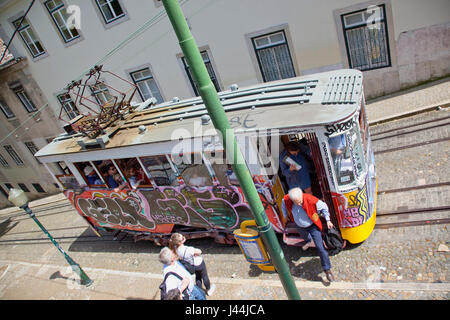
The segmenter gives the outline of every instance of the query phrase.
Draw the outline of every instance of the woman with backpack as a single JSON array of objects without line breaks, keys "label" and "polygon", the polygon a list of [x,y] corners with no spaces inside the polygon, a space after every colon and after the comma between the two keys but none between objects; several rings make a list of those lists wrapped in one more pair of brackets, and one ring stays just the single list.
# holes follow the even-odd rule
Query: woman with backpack
[{"label": "woman with backpack", "polygon": [[215,289],[215,284],[211,285],[208,275],[205,263],[201,257],[202,251],[199,249],[189,246],[184,245],[186,238],[182,234],[178,233],[173,233],[169,243],[169,247],[176,253],[188,270],[193,266],[193,271],[195,272],[196,280],[196,284],[200,289],[202,286],[202,281],[205,287],[207,295],[210,296],[212,295]]},{"label": "woman with backpack", "polygon": [[169,299],[168,294],[174,289],[179,290],[183,297],[183,299],[190,300],[206,300],[205,294],[199,287],[195,285],[194,278],[179,262],[175,253],[167,247],[165,247],[160,251],[159,260],[163,265],[163,275],[164,279],[160,286],[161,296],[162,301]]}]

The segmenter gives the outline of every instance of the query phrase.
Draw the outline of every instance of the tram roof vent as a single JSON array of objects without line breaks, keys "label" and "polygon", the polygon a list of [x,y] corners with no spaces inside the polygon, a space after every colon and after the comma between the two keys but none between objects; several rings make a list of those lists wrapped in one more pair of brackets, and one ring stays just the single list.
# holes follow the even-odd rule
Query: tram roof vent
[{"label": "tram roof vent", "polygon": [[351,104],[356,103],[357,99],[361,92],[362,88],[362,75],[343,75],[341,76],[332,76],[323,95],[322,104]]}]

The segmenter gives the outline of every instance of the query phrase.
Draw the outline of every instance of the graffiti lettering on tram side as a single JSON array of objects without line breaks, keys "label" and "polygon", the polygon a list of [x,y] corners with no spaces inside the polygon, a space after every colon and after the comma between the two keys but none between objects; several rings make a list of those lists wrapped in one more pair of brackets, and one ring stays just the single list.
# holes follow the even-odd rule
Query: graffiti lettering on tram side
[{"label": "graffiti lettering on tram side", "polygon": [[338,215],[340,226],[343,228],[352,228],[361,225],[369,220],[372,214],[369,209],[368,197],[367,188],[367,182],[362,189],[358,191],[354,191],[350,193],[343,195],[336,193],[332,192],[333,199],[335,206],[338,210]]},{"label": "graffiti lettering on tram side", "polygon": [[139,196],[137,192],[126,192],[128,193],[105,191],[95,191],[91,190],[83,192],[80,196],[75,196],[74,201],[75,207],[88,217],[92,218],[103,227],[116,226],[122,228],[142,231],[155,229],[155,223],[145,216],[143,199]]},{"label": "graffiti lettering on tram side", "polygon": [[333,125],[326,125],[325,128],[326,132],[324,134],[328,137],[333,134],[343,132],[349,130],[355,124],[356,124],[355,118],[352,118],[344,122],[332,124]]},{"label": "graffiti lettering on tram side", "polygon": [[[117,192],[105,190],[88,190],[78,195],[72,192],[66,192],[67,197],[82,215],[95,224],[102,227],[126,229],[139,231],[162,232],[162,229],[167,230],[167,225],[177,224],[203,228],[236,229],[243,220],[253,219],[249,205],[245,201],[241,189],[236,186],[215,186],[196,188],[185,186],[177,187],[159,187],[153,190],[140,189],[139,191],[124,190]],[[266,194],[259,194],[271,222],[280,225],[277,212],[273,205],[271,195]]]}]

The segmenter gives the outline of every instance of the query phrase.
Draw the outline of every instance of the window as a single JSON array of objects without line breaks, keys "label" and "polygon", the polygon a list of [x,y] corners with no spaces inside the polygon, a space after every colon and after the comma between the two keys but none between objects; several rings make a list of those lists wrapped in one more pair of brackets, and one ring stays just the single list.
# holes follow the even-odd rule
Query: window
[{"label": "window", "polygon": [[227,163],[226,154],[224,149],[219,151],[211,152],[205,152],[205,157],[209,163],[210,163],[215,175],[213,179],[217,179],[220,185],[224,186],[235,185],[239,185],[239,182],[233,170],[232,165]]},{"label": "window", "polygon": [[357,177],[361,176],[364,169],[364,160],[363,151],[361,147],[361,142],[359,134],[359,125],[356,123],[348,132],[329,138],[328,140],[332,157],[333,164],[335,169],[336,176],[339,186],[345,186],[355,182]]},{"label": "window", "polygon": [[26,46],[30,52],[33,58],[40,56],[46,53],[43,47],[31,28],[28,22],[27,18],[24,18],[21,24],[20,23],[22,17],[13,22],[14,28],[18,28],[18,32],[20,35]]},{"label": "window", "polygon": [[110,93],[108,87],[103,83],[99,82],[98,84],[92,85],[89,86],[95,98],[100,105],[103,105],[110,101],[114,99],[114,98]]},{"label": "window", "polygon": [[92,163],[86,162],[82,162],[78,163],[74,163],[75,167],[77,168],[84,179],[88,186],[93,187],[105,187],[104,181],[102,179],[101,171],[95,165],[95,167],[90,164]]},{"label": "window", "polygon": [[6,188],[9,190],[13,189],[13,186],[11,184],[7,183],[5,183]]},{"label": "window", "polygon": [[42,188],[40,184],[36,183],[34,183],[32,184],[36,191],[40,193],[46,193],[44,189]]},{"label": "window", "polygon": [[280,31],[266,35],[252,38],[253,45],[256,53],[257,58],[264,82],[278,80],[293,77],[295,77],[295,72],[292,60],[286,39],[284,31]]},{"label": "window", "polygon": [[353,183],[355,180],[355,176],[353,172],[353,168],[350,150],[349,145],[346,138],[346,133],[329,138],[328,140],[330,148],[333,163],[337,180],[339,186],[344,186]]},{"label": "window", "polygon": [[354,68],[363,71],[391,66],[389,49],[387,23],[385,16],[385,8],[382,4],[381,6],[374,6],[364,10],[347,14],[341,16],[344,33],[345,41],[350,68]]},{"label": "window", "polygon": [[155,183],[159,186],[178,186],[178,181],[176,173],[172,169],[172,167],[169,161],[165,155],[154,156],[144,157],[140,158],[147,171]]},{"label": "window", "polygon": [[369,131],[368,124],[366,116],[366,110],[364,101],[362,101],[361,109],[360,111],[359,120],[360,134],[363,145],[364,150],[364,154],[367,154]]},{"label": "window", "polygon": [[25,192],[30,192],[30,191],[24,183],[18,183],[18,186]]},{"label": "window", "polygon": [[139,94],[140,94],[142,100],[144,101],[152,97],[156,98],[158,103],[164,102],[160,92],[155,80],[149,68],[146,68],[141,70],[130,73],[134,83],[137,85]]},{"label": "window", "polygon": [[[201,54],[206,67],[210,77],[217,91],[220,92],[221,90],[216,76],[210,60],[207,51],[202,51]],[[190,81],[190,83],[193,89],[196,96],[200,96],[196,85],[194,81],[188,65],[186,60],[183,56],[181,59],[185,70]]]},{"label": "window", "polygon": [[40,150],[36,147],[36,146],[32,141],[29,141],[24,143],[33,156]]},{"label": "window", "polygon": [[118,0],[96,0],[97,5],[99,8],[105,21],[107,24],[112,22],[126,15],[121,5]]},{"label": "window", "polygon": [[24,164],[24,162],[22,160],[12,147],[11,145],[5,145],[4,147],[5,149],[18,166],[23,166]]},{"label": "window", "polygon": [[9,165],[7,161],[6,161],[2,155],[0,155],[0,164],[4,167],[9,167]]},{"label": "window", "polygon": [[200,153],[187,153],[185,154],[175,155],[177,156],[172,155],[173,158],[180,175],[187,186],[200,188],[213,185],[213,180],[209,171],[206,165],[204,164],[202,156]]},{"label": "window", "polygon": [[146,174],[140,164],[137,158],[129,158],[123,159],[115,160],[128,183],[131,188],[135,189],[139,187],[152,187],[152,185]]},{"label": "window", "polygon": [[11,119],[15,117],[15,115],[7,105],[1,100],[0,101],[0,108],[6,117],[7,119]]},{"label": "window", "polygon": [[71,98],[72,97],[68,94],[62,94],[57,96],[57,98],[68,117],[70,121],[71,120],[78,116],[80,114],[75,104]]},{"label": "window", "polygon": [[17,97],[18,97],[22,104],[29,113],[37,111],[37,108],[28,96],[23,87],[19,84],[15,83],[10,85],[11,90],[13,90]]},{"label": "window", "polygon": [[45,2],[45,5],[53,20],[63,38],[66,43],[80,37],[79,33],[73,24],[71,25],[68,24],[69,15],[67,13],[64,3],[60,0],[50,0]]}]

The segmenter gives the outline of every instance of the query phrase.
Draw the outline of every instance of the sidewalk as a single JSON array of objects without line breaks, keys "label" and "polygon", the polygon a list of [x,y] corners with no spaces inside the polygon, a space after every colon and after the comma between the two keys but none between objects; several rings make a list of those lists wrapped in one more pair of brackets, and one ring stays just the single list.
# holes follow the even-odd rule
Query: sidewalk
[{"label": "sidewalk", "polygon": [[374,99],[366,102],[367,108],[368,120],[370,124],[380,123],[384,120],[403,116],[414,113],[436,109],[438,106],[443,107],[448,107],[450,104],[450,77],[449,77],[433,82],[432,82],[403,91]]},{"label": "sidewalk", "polygon": [[[86,287],[79,283],[79,277],[71,271],[70,266],[62,266],[22,262],[0,261],[0,299],[5,300],[149,300],[160,300],[159,286],[162,280],[162,274],[120,271],[95,268],[83,268],[90,278],[94,280],[92,286]],[[308,281],[300,280],[295,283],[303,300],[334,299],[352,300],[357,299],[364,299],[368,300],[377,299],[385,300],[400,299],[448,299],[450,283],[396,282],[385,283],[365,281],[361,282],[351,282],[339,281],[331,283],[316,281]],[[241,279],[211,277],[211,281],[217,285],[217,291],[207,300],[287,300],[286,294],[279,280]]]}]

